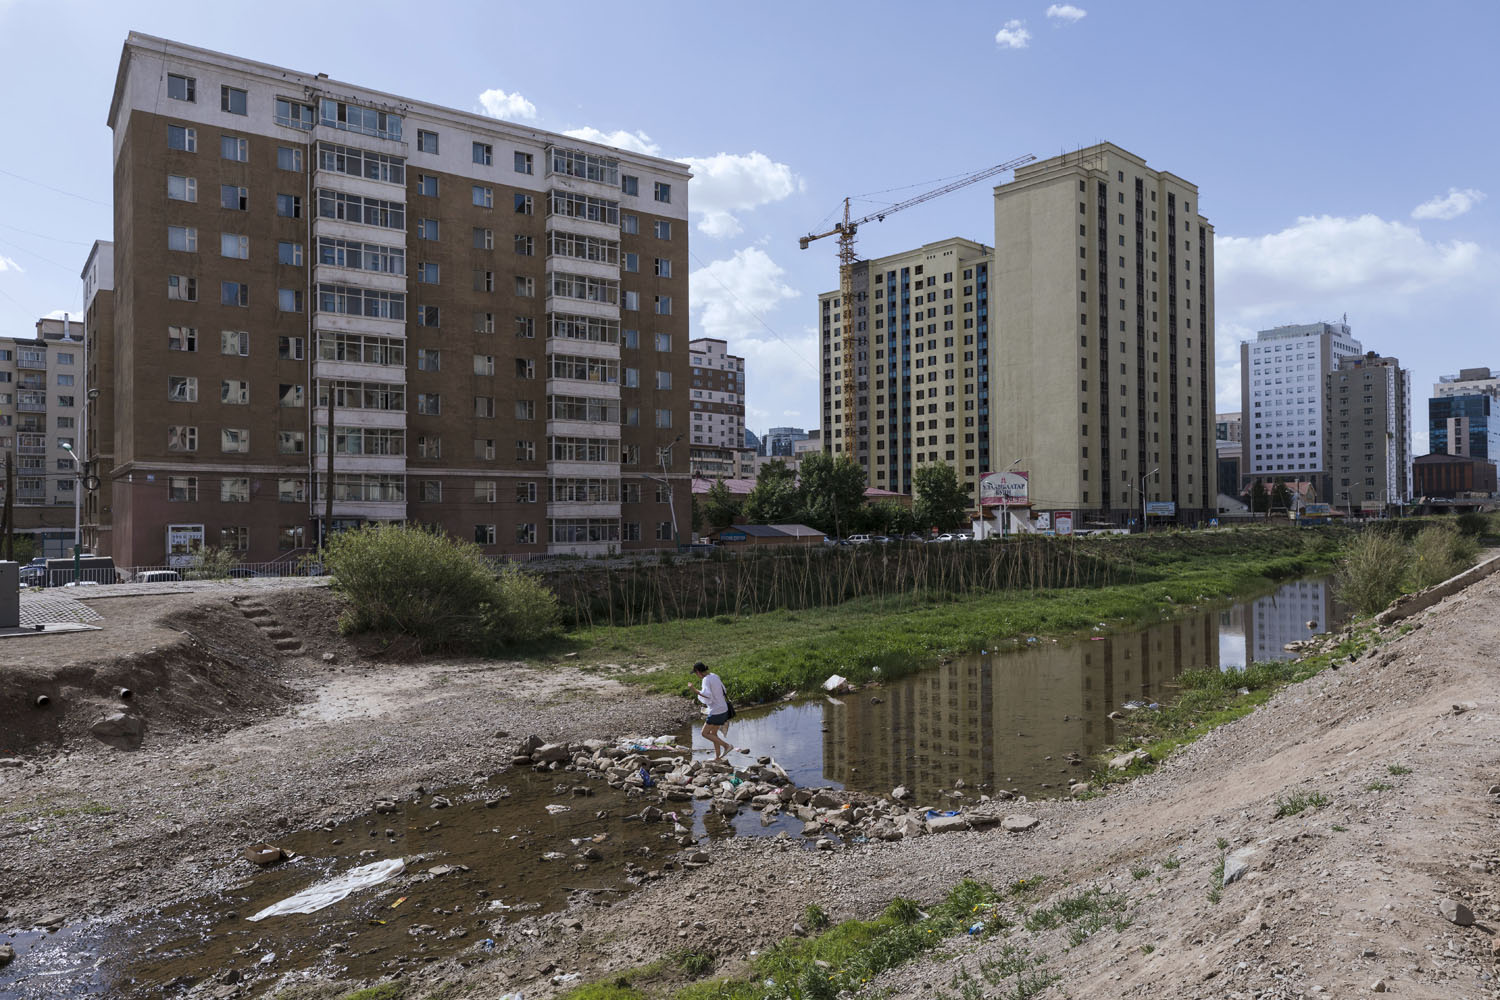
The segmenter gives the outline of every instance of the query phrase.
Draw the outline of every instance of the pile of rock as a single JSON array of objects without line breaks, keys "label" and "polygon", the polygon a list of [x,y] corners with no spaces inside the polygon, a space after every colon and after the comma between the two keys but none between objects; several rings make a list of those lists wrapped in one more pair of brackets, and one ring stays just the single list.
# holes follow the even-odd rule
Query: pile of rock
[{"label": "pile of rock", "polygon": [[[899,786],[887,797],[855,791],[798,787],[772,757],[759,757],[751,764],[737,768],[727,760],[693,760],[688,749],[671,745],[669,738],[613,744],[593,739],[579,744],[547,743],[532,735],[517,748],[512,763],[542,771],[564,770],[591,774],[647,803],[638,816],[644,823],[674,819],[673,804],[706,800],[709,810],[728,820],[744,810],[756,810],[766,824],[787,817],[802,822],[802,835],[832,841],[895,840],[930,834],[1001,827],[1014,833],[1033,828],[1039,821],[1026,815],[1001,815],[996,804],[1015,797],[1006,791],[952,808],[912,805],[910,791]],[[690,831],[680,822],[676,831],[686,844]]]}]

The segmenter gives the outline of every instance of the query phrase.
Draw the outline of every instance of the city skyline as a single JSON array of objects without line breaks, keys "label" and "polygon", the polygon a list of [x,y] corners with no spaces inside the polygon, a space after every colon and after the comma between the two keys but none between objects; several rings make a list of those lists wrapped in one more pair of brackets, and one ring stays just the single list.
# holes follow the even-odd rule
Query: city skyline
[{"label": "city skyline", "polygon": [[[345,79],[376,80],[393,92],[693,163],[692,336],[722,337],[747,361],[747,425],[818,427],[816,296],[837,283],[833,250],[822,242],[798,252],[796,237],[820,229],[845,195],[882,191],[855,204],[869,211],[1023,152],[1045,157],[1103,139],[1141,152],[1193,178],[1208,196],[1201,209],[1217,230],[1217,410],[1239,408],[1238,343],[1271,326],[1348,318],[1369,350],[1407,357],[1419,387],[1466,367],[1497,363],[1487,350],[1499,308],[1485,296],[1500,238],[1482,174],[1493,139],[1471,127],[1475,99],[1489,80],[1483,42],[1500,23],[1500,13],[1477,3],[1445,8],[1445,17],[1414,21],[1393,9],[1272,4],[1249,21],[1217,9],[1126,10],[1117,5],[1082,5],[1083,17],[1048,17],[1045,3],[979,8],[891,31],[896,9],[875,6],[853,23],[835,10],[796,9],[807,30],[785,38],[776,17],[739,18],[692,8],[652,24],[594,8],[600,30],[569,41],[570,58],[610,65],[619,51],[671,50],[673,57],[636,59],[628,87],[599,88],[583,74],[557,73],[556,49],[530,43],[550,30],[545,10],[448,6],[415,36],[417,47],[444,54],[442,75],[325,32],[288,35],[278,14],[306,8],[269,3],[255,20],[213,9],[189,26],[166,4],[136,4],[130,11],[11,0],[0,5],[4,79],[17,94],[45,74],[53,100],[19,103],[14,122],[31,155],[0,157],[0,195],[11,209],[0,232],[0,332],[23,335],[54,310],[83,313],[78,274],[93,240],[111,238],[107,95],[123,37],[130,28]],[[862,229],[857,249],[867,259],[950,236],[993,240],[988,182]],[[1098,97],[1089,74],[1139,44],[1194,52],[1209,37],[1216,52],[1211,75],[1189,60],[1132,65],[1143,93],[1171,92],[1170,115],[1128,110]],[[925,88],[892,89],[886,67],[897,57],[911,71],[938,70],[975,101],[938,100]],[[921,141],[870,147],[871,117],[921,122]],[[825,41],[841,30],[862,57],[852,68],[834,69]],[[733,47],[700,43],[726,34],[739,40]],[[1425,454],[1425,428],[1418,426],[1413,454]],[[871,95],[850,113],[849,93]],[[1399,60],[1409,72],[1391,75],[1385,66]],[[683,76],[705,84],[676,91]],[[474,32],[491,19],[501,33]]]}]

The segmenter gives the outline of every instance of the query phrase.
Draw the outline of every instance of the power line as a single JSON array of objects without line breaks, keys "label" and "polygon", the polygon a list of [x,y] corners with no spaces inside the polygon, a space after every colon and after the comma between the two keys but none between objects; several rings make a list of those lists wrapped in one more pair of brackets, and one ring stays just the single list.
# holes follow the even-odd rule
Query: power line
[{"label": "power line", "polygon": [[699,266],[701,272],[707,273],[744,311],[750,315],[797,359],[809,367],[816,376],[819,369],[810,362],[795,348],[756,311],[743,301],[731,288],[718,278],[698,256],[689,249],[689,255]]},{"label": "power line", "polygon": [[88,247],[93,246],[90,242],[70,240],[31,231],[23,229],[0,222],[0,228],[8,229],[26,235],[44,239],[55,242]]},{"label": "power line", "polygon": [[5,175],[59,194],[108,208],[113,208],[112,203],[100,201],[96,199],[64,190],[23,176],[0,168],[0,173]]}]

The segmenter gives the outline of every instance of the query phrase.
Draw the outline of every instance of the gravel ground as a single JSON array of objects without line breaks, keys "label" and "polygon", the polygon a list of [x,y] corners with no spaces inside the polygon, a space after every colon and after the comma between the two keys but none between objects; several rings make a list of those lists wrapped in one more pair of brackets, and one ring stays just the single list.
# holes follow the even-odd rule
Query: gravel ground
[{"label": "gravel ground", "polygon": [[[1391,992],[1404,997],[1496,997],[1500,842],[1500,716],[1500,577],[1491,577],[1417,617],[1410,635],[1389,630],[1385,643],[1357,660],[1283,692],[1259,711],[1204,738],[1149,775],[1098,799],[1010,805],[1041,820],[1029,833],[957,833],[815,853],[772,840],[738,840],[714,846],[712,865],[652,882],[615,907],[588,906],[510,926],[495,954],[465,968],[449,959],[420,972],[408,994],[419,998],[447,983],[453,996],[493,997],[519,988],[530,999],[554,995],[553,974],[577,972],[587,981],[687,947],[711,953],[726,973],[786,934],[807,904],[818,903],[836,919],[873,915],[897,894],[931,902],[966,875],[999,885],[1042,876],[1044,889],[1026,902],[1034,906],[1093,887],[1124,897],[1128,924],[1073,942],[1065,928],[951,942],[939,957],[893,970],[868,985],[868,996],[960,996],[962,974],[986,996],[1008,995],[977,977],[1006,947],[1030,949],[1059,980],[1041,996],[1278,998]],[[162,731],[133,755],[78,738],[20,768],[0,769],[0,905],[18,925],[44,913],[129,915],[243,876],[231,859],[238,848],[285,826],[304,827],[363,810],[378,796],[472,780],[507,764],[515,740],[496,731],[571,740],[668,730],[687,715],[686,702],[643,695],[566,667],[470,660],[383,663],[334,635],[327,593],[306,591],[265,598],[282,621],[299,620],[309,655],[279,660],[276,667],[299,700],[229,732]],[[1246,872],[1212,901],[1216,863],[1246,847]],[[1462,900],[1475,914],[1474,926],[1459,927],[1439,914],[1444,899]],[[1277,819],[1278,798],[1321,795],[1323,803]],[[206,599],[230,621],[238,612],[216,594]],[[294,995],[319,995],[320,987],[303,984]]]}]

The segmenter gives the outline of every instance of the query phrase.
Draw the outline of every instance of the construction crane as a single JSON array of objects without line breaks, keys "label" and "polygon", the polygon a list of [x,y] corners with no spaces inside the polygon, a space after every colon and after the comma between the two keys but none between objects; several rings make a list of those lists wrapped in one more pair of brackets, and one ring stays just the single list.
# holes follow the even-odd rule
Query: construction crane
[{"label": "construction crane", "polygon": [[[854,458],[856,447],[856,346],[865,342],[865,337],[856,337],[853,285],[853,268],[856,258],[854,246],[857,229],[866,223],[882,221],[889,215],[934,199],[951,192],[1033,161],[1036,156],[1028,154],[962,177],[937,188],[857,219],[851,219],[850,198],[844,198],[843,220],[827,231],[799,237],[799,247],[806,250],[811,242],[836,234],[838,238],[838,256],[840,263],[840,298],[842,311],[843,405],[844,451]],[[825,441],[832,442],[832,429],[824,427]]]}]

